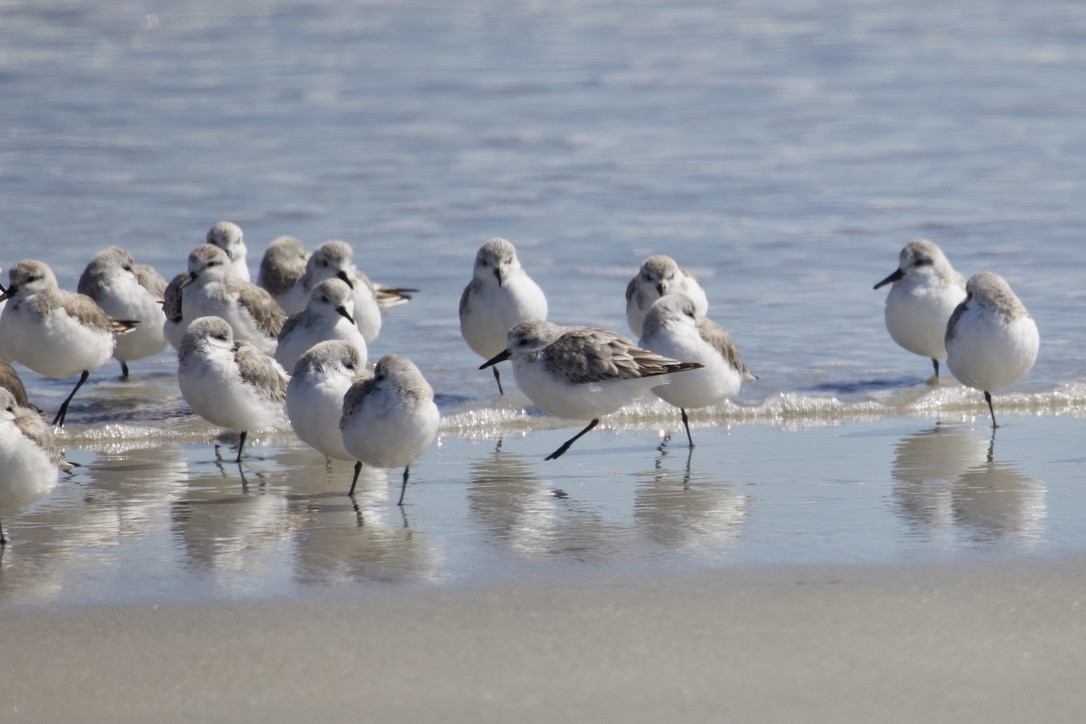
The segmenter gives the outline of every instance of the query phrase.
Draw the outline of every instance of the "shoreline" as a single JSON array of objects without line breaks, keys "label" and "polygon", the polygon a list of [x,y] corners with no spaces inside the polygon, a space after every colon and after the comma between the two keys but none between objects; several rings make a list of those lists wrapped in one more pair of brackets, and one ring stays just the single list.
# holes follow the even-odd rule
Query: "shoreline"
[{"label": "shoreline", "polygon": [[1086,709],[1086,694],[1080,686],[1081,634],[1086,632],[1086,555],[1053,559],[914,566],[795,567],[694,574],[604,578],[594,582],[534,583],[454,590],[394,591],[210,605],[132,606],[3,611],[2,664],[5,720],[204,720],[242,717],[270,719],[498,721],[720,719],[772,721],[850,721],[1073,720]]}]

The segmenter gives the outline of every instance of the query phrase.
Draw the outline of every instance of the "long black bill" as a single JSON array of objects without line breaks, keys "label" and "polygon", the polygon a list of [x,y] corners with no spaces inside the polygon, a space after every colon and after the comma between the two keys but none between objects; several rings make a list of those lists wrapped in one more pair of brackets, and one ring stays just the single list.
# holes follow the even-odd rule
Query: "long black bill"
[{"label": "long black bill", "polygon": [[883,286],[897,281],[904,277],[904,271],[899,268],[872,287],[876,290]]},{"label": "long black bill", "polygon": [[337,313],[346,319],[352,324],[355,324],[355,320],[353,318],[349,313],[344,306],[340,306],[335,309]]},{"label": "long black bill", "polygon": [[492,366],[508,359],[511,355],[510,350],[503,350],[502,352],[487,361],[478,368],[482,370]]}]

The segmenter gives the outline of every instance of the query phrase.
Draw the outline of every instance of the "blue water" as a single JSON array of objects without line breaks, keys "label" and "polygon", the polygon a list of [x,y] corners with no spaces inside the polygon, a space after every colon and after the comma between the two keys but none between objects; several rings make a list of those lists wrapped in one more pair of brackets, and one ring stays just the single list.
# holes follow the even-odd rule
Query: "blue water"
[{"label": "blue water", "polygon": [[[655,570],[815,561],[888,562],[914,558],[1081,550],[1086,540],[1078,498],[1056,518],[1046,504],[1075,479],[1086,399],[1084,335],[1086,192],[1086,8],[1077,2],[472,2],[145,2],[6,2],[0,15],[0,267],[29,256],[46,260],[70,289],[94,251],[116,243],[171,277],[214,221],[231,218],[244,228],[253,271],[269,240],[290,233],[312,248],[330,237],[352,242],[360,266],[376,281],[421,288],[417,300],[391,313],[370,355],[395,351],[414,358],[438,392],[448,422],[441,442],[419,464],[404,521],[378,484],[364,527],[338,492],[344,480],[285,433],[256,439],[244,490],[235,469],[220,473],[210,460],[213,429],[187,417],[168,354],[133,365],[135,381],[120,385],[110,364],[76,400],[63,439],[84,467],[33,508],[3,519],[14,540],[1,565],[0,597],[61,603],[135,598],[290,594],[344,581],[495,582],[628,568]],[[524,399],[495,401],[492,380],[459,337],[455,307],[479,243],[496,234],[513,240],[527,269],[549,295],[552,320],[625,329],[623,289],[645,255],[666,252],[696,273],[709,293],[711,316],[730,330],[746,363],[761,376],[730,405],[701,415],[687,501],[672,505],[686,475],[683,448],[666,446],[664,492],[651,485],[661,431],[679,432],[663,405],[637,408],[554,464],[541,461],[571,430],[523,412]],[[893,345],[882,324],[883,293],[870,287],[895,268],[901,245],[920,235],[935,240],[964,275],[992,270],[1006,277],[1038,321],[1043,346],[1030,376],[996,399],[1006,415],[990,464],[980,396],[954,385],[927,388],[930,363]],[[893,473],[894,449],[939,423],[962,434],[970,463],[935,487],[903,492]],[[998,535],[976,535],[956,495],[963,472],[979,464],[1003,496]],[[33,396],[51,410],[71,386],[21,370]],[[51,565],[65,583],[33,595]],[[480,485],[471,472],[483,464],[497,481]],[[306,542],[325,536],[312,568]],[[917,504],[943,523],[918,524]]]}]

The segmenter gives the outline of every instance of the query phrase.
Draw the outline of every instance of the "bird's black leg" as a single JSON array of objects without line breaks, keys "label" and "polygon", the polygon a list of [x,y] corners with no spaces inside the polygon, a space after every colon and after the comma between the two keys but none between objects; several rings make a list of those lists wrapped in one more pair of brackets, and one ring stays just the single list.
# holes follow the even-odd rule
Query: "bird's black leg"
[{"label": "bird's black leg", "polygon": [[353,497],[354,495],[356,485],[362,466],[361,461],[357,461],[354,467],[354,471],[351,485],[347,496]]},{"label": "bird's black leg", "polygon": [[89,376],[89,370],[83,370],[75,387],[63,403],[52,423],[54,426],[63,427],[67,411],[70,403],[81,386],[85,383]]},{"label": "bird's black leg", "polygon": [[565,453],[577,440],[595,427],[599,422],[599,418],[592,420],[586,427],[573,437],[567,441],[555,451],[545,458],[545,460],[551,460],[556,459]]},{"label": "bird's black leg", "polygon": [[685,408],[681,408],[681,416],[688,438],[689,447],[692,448],[694,447],[688,421],[688,416]]},{"label": "bird's black leg", "polygon": [[984,391],[984,396],[989,408],[992,420],[992,427],[997,428],[998,426],[995,415],[992,401],[992,397],[989,391]]},{"label": "bird's black leg", "polygon": [[408,481],[409,475],[409,466],[405,466],[402,482],[401,493],[397,505],[402,506],[406,490],[406,486]]}]

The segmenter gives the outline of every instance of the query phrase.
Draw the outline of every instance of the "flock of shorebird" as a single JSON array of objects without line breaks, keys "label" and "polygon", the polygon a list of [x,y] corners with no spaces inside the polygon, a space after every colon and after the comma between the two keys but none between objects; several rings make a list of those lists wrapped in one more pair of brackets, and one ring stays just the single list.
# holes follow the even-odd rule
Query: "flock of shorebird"
[{"label": "flock of shorebird", "polygon": [[[168,282],[157,272],[114,245],[96,254],[80,277],[77,293],[60,289],[53,271],[42,261],[24,260],[10,266],[7,285],[0,287],[0,501],[34,499],[56,485],[58,468],[71,467],[57,449],[50,428],[29,401],[11,360],[54,379],[79,378],[52,421],[62,427],[70,403],[93,369],[116,357],[126,378],[128,362],[176,347],[179,390],[191,409],[211,423],[240,433],[237,461],[241,460],[247,433],[286,418],[299,438],[331,459],[356,461],[349,494],[353,495],[362,465],[404,468],[399,504],[403,502],[410,466],[434,441],[441,420],[431,387],[411,360],[389,353],[367,369],[367,346],[378,336],[386,311],[409,301],[414,290],[375,284],[353,264],[351,247],[343,241],[328,241],[309,254],[297,239],[281,236],[266,249],[255,284],[250,279],[242,230],[230,221],[216,223],[189,256],[187,269]],[[626,317],[638,343],[606,329],[562,326],[547,321],[547,297],[521,266],[512,243],[496,237],[481,245],[458,307],[462,337],[492,371],[500,394],[505,394],[496,364],[510,359],[519,389],[547,414],[589,423],[545,459],[557,459],[606,415],[651,392],[680,410],[689,445],[693,446],[686,410],[715,404],[737,394],[743,381],[758,379],[741,361],[729,333],[707,317],[708,299],[696,278],[667,256],[649,256],[626,288]],[[885,306],[885,323],[894,341],[911,352],[931,358],[937,379],[942,358],[959,382],[982,391],[996,426],[991,392],[1016,382],[1032,367],[1040,344],[1036,324],[1007,283],[995,273],[976,274],[966,283],[933,242],[916,239],[901,250],[898,268],[874,287],[892,284]]]}]

